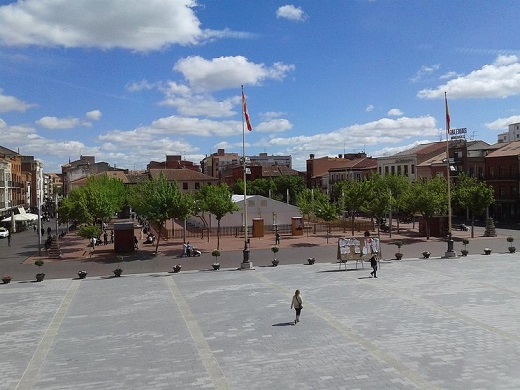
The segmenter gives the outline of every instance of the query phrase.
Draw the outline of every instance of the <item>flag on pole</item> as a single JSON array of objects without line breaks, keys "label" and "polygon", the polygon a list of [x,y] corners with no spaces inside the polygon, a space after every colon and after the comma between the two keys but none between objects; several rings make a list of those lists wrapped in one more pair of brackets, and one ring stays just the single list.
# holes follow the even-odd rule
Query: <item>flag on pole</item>
[{"label": "flag on pole", "polygon": [[450,129],[450,116],[447,99],[446,94],[445,92],[445,102],[446,120],[446,129],[447,135],[449,135]]},{"label": "flag on pole", "polygon": [[242,90],[242,98],[243,114],[246,122],[247,128],[250,131],[252,131],[252,127],[248,113],[247,109],[246,100],[243,89]]}]

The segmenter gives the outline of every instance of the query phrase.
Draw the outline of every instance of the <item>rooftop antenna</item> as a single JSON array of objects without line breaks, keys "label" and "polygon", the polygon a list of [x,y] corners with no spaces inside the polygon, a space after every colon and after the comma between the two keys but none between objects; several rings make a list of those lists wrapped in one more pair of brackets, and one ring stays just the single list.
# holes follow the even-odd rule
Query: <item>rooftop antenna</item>
[{"label": "rooftop antenna", "polygon": [[475,131],[473,131],[470,136],[470,140],[474,140],[475,138],[475,136],[477,132]]}]

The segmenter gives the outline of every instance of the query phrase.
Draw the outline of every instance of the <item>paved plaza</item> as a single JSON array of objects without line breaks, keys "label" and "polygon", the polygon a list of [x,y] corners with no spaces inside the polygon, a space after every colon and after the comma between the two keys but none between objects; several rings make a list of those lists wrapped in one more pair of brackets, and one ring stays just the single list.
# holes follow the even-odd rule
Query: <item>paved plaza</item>
[{"label": "paved plaza", "polygon": [[[321,261],[312,266],[301,263],[276,267],[258,266],[252,271],[239,271],[232,267],[217,271],[199,270],[177,273],[161,272],[125,275],[121,277],[97,276],[82,280],[69,278],[47,280],[43,282],[17,281],[0,286],[0,389],[356,389],[520,389],[520,315],[519,254],[500,253],[488,256],[474,255],[453,259],[414,259],[382,262],[377,279],[370,278],[368,265],[339,270],[337,262]],[[304,302],[300,324],[293,325],[294,311],[289,310],[294,289],[301,289]]]}]

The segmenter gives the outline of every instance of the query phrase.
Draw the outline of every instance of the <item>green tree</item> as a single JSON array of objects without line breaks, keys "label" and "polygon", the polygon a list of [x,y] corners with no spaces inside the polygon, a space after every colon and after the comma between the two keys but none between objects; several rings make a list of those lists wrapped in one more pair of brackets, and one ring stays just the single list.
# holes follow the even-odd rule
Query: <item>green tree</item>
[{"label": "green tree", "polygon": [[[400,175],[386,175],[382,177],[385,184],[388,189],[389,197],[389,216],[390,238],[392,231],[392,215],[398,215],[401,210],[406,209],[406,205],[404,202],[407,196],[404,196],[410,187],[410,182],[407,177]],[[399,234],[399,218],[397,218],[397,231]]]},{"label": "green tree", "polygon": [[152,179],[144,183],[137,185],[132,193],[131,205],[138,213],[145,216],[148,220],[159,232],[156,244],[155,252],[158,253],[158,249],[160,240],[160,233],[164,228],[166,220],[173,218],[179,215],[184,216],[180,211],[185,209],[179,205],[182,200],[181,194],[176,183],[168,182],[162,174],[156,179]]},{"label": "green tree", "polygon": [[[390,191],[384,179],[380,176],[376,174],[369,179],[367,184],[369,187],[364,203],[360,206],[360,210],[364,213],[377,221],[383,218],[388,213],[390,206]],[[380,235],[380,225],[377,224],[378,238]]]},{"label": "green tree", "polygon": [[293,176],[283,175],[274,178],[274,183],[276,187],[276,191],[273,198],[287,203],[287,192],[289,195],[289,203],[293,205],[297,205],[297,195],[305,189],[305,183],[302,177],[298,176]]},{"label": "green tree", "polygon": [[338,211],[336,206],[329,201],[326,195],[321,192],[317,192],[315,198],[315,204],[314,208],[316,217],[326,222],[327,224],[327,236],[326,234],[327,243],[329,242],[330,226],[332,221],[338,218]]},{"label": "green tree", "polygon": [[447,182],[442,178],[437,177],[427,182],[421,182],[421,181],[412,183],[410,190],[405,196],[408,204],[411,210],[418,212],[424,217],[426,225],[426,238],[430,239],[430,227],[432,219],[435,215],[444,215],[447,211]]},{"label": "green tree", "polygon": [[356,212],[361,211],[362,207],[365,202],[365,199],[370,197],[371,193],[371,183],[367,180],[363,180],[361,181],[343,181],[335,183],[333,186],[332,192],[335,197],[340,200],[341,204],[345,206],[345,210],[349,210],[351,219],[351,231],[353,237],[355,234],[355,216]]},{"label": "green tree", "polygon": [[476,178],[470,177],[462,173],[457,179],[457,184],[454,189],[452,196],[454,203],[458,206],[469,211],[471,220],[471,238],[474,238],[474,225],[475,217],[482,214],[490,205],[494,203],[494,197],[493,188],[482,182],[479,182]]},{"label": "green tree", "polygon": [[[214,215],[217,222],[217,250],[220,250],[220,223],[222,218],[227,214],[239,210],[238,206],[232,201],[232,195],[227,185],[223,184],[217,186],[213,185],[203,186],[196,195],[196,199],[198,210],[203,212],[207,212]],[[247,230],[247,222],[245,227]]]}]

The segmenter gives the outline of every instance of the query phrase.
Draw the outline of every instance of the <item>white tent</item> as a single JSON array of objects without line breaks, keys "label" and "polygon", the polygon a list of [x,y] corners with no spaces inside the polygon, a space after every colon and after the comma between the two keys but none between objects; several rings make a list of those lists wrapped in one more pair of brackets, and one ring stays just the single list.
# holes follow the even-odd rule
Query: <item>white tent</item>
[{"label": "white tent", "polygon": [[[30,213],[24,213],[22,214],[14,214],[14,218],[15,222],[30,222],[34,221],[38,219],[38,215]],[[11,217],[8,217],[3,219],[2,220],[1,222],[11,222]]]},{"label": "white tent", "polygon": [[[258,195],[246,195],[247,207],[247,212],[248,226],[253,226],[253,219],[262,218],[265,226],[274,225],[291,225],[292,221],[292,217],[301,217],[301,213],[298,207]],[[221,220],[221,227],[239,227],[243,226],[244,201],[244,195],[233,195],[232,200],[238,206],[239,210],[231,214],[225,215]],[[202,223],[199,218],[191,217],[189,222],[197,226],[202,227]],[[209,219],[211,219],[210,226],[217,227],[217,221],[212,214]]]}]

